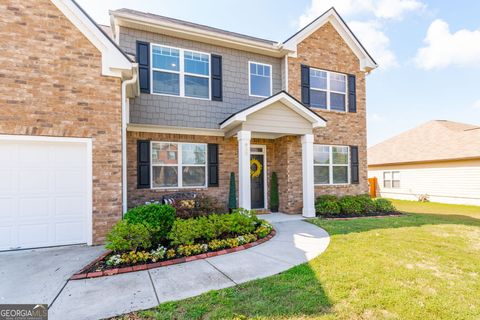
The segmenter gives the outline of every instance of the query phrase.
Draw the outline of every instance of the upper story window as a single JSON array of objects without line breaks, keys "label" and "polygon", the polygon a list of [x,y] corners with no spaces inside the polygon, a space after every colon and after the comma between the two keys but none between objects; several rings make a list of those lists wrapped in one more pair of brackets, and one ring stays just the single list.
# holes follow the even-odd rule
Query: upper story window
[{"label": "upper story window", "polygon": [[158,45],[151,45],[152,55],[152,93],[168,95],[206,99],[210,99],[210,54]]},{"label": "upper story window", "polygon": [[271,96],[272,92],[272,67],[271,65],[254,62],[249,61],[249,96],[267,97]]},{"label": "upper story window", "polygon": [[314,145],[314,182],[316,185],[335,184],[345,184],[349,183],[349,146]]},{"label": "upper story window", "polygon": [[400,188],[400,172],[398,171],[384,171],[383,174],[383,184],[384,188]]},{"label": "upper story window", "polygon": [[347,79],[346,75],[317,69],[310,68],[310,105],[313,107],[329,110],[346,111],[347,99]]}]

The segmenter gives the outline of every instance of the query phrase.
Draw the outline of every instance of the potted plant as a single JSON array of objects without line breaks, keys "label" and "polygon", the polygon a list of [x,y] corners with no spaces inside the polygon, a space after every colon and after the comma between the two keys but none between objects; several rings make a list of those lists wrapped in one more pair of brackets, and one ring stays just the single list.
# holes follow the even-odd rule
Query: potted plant
[{"label": "potted plant", "polygon": [[272,175],[271,179],[270,194],[270,210],[273,212],[278,212],[279,208],[279,200],[278,185],[278,181],[276,172],[273,172]]},{"label": "potted plant", "polygon": [[232,210],[237,208],[236,193],[236,189],[235,176],[234,172],[231,172],[230,175],[229,195],[228,203],[228,207],[230,214],[232,211]]}]

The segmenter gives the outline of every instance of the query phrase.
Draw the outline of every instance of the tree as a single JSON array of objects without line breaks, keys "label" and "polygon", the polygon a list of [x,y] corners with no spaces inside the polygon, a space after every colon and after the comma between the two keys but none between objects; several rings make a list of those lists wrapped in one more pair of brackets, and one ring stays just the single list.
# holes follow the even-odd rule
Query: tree
[{"label": "tree", "polygon": [[229,212],[230,211],[237,208],[236,191],[235,175],[234,172],[231,172],[230,175],[229,198],[228,203]]},{"label": "tree", "polygon": [[278,212],[279,206],[279,200],[278,185],[278,181],[276,172],[273,172],[272,175],[271,179],[270,196],[270,210],[273,212]]}]

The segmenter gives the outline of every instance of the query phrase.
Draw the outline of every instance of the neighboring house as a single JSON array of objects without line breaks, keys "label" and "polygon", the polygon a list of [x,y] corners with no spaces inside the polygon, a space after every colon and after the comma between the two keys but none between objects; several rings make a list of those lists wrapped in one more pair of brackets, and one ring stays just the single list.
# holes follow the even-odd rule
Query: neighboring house
[{"label": "neighboring house", "polygon": [[[333,8],[283,42],[266,40],[156,15],[124,9],[111,12],[111,26],[98,26],[71,0],[40,0],[31,5],[19,0],[9,0],[1,5],[0,54],[0,160],[4,166],[0,169],[0,250],[77,243],[102,243],[108,231],[126,209],[153,200],[161,200],[164,195],[186,190],[214,197],[220,204],[227,205],[230,171],[236,174],[239,206],[248,209],[268,209],[269,187],[272,171],[278,174],[281,212],[315,216],[314,197],[321,194],[358,194],[367,192],[365,75],[377,67],[374,61]],[[251,162],[254,158],[261,164],[258,177],[251,177]]]},{"label": "neighboring house", "polygon": [[480,126],[460,123],[443,120],[433,120],[387,140],[368,149],[368,165],[369,177],[376,177],[378,194],[383,197],[411,200],[417,200],[419,196],[428,195],[429,201],[459,204],[467,204],[480,205]]}]

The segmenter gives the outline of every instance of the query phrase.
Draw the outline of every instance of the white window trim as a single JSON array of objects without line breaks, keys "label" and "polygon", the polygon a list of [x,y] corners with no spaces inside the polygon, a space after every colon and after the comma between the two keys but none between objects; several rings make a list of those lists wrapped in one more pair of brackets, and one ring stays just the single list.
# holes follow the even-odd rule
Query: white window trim
[{"label": "white window trim", "polygon": [[[329,183],[314,183],[315,186],[342,186],[349,185],[351,184],[350,155],[350,148],[349,146],[341,145],[331,145],[313,144],[318,146],[329,147],[329,164],[315,164],[314,162],[314,167],[319,166],[328,167],[329,169]],[[332,148],[335,147],[346,147],[347,149],[347,164],[333,164],[333,155]],[[333,167],[343,167],[341,166],[347,167],[347,182],[345,183],[333,183]]]},{"label": "white window trim", "polygon": [[[150,141],[150,189],[159,190],[185,189],[202,189],[208,187],[208,144],[204,143],[179,142],[163,141]],[[177,164],[154,164],[152,159],[153,155],[153,143],[163,143],[176,144],[178,145],[177,158]],[[177,178],[178,186],[168,187],[153,187],[153,167],[167,167],[165,166],[177,167]],[[197,145],[197,144],[205,146],[205,165],[193,164],[188,164],[184,165],[182,161],[182,145],[189,145],[187,144],[193,145]],[[183,186],[182,171],[182,166],[186,166],[205,167],[205,185],[201,186]]]},{"label": "white window trim", "polygon": [[[186,98],[201,100],[211,100],[211,55],[210,53],[187,49],[161,44],[152,43],[150,45],[150,61],[151,65],[150,72],[150,94],[155,95]],[[153,63],[153,47],[156,46],[179,50],[179,71],[175,71],[162,69],[158,68],[154,68]],[[153,79],[153,75],[154,71],[162,72],[179,74],[179,95],[170,94],[154,92]],[[209,60],[209,76],[195,74],[191,73],[185,72],[184,67],[184,52],[187,51],[207,55]],[[185,76],[191,76],[207,78],[209,79],[208,98],[193,97],[189,96],[185,96]]]},{"label": "white window trim", "polygon": [[[248,72],[247,70],[248,76],[248,84],[249,96],[253,97],[257,97],[266,98],[271,96],[272,95],[273,87],[272,83],[273,81],[273,69],[272,65],[258,62],[254,61],[248,61]],[[252,94],[251,89],[251,64],[254,64],[266,66],[270,67],[270,94],[266,96]]]},{"label": "white window trim", "polygon": [[[399,189],[401,188],[401,184],[400,171],[396,170],[390,171],[392,170],[386,170],[388,171],[383,171],[382,179],[383,181],[382,187],[385,189]],[[399,179],[393,179],[393,175],[394,173],[398,173],[399,177]],[[385,175],[386,173],[390,173],[391,179],[385,179]],[[393,181],[398,181],[399,183],[399,187],[394,187]],[[391,187],[386,187],[385,185],[385,181],[390,181],[390,183]]]},{"label": "white window trim", "polygon": [[[320,108],[322,107],[311,106],[311,108],[327,111],[346,113],[348,109],[348,76],[345,74],[337,72],[331,71],[315,68],[311,68],[309,69],[317,71],[326,72],[327,74],[327,89],[325,89],[313,88],[310,84],[310,90],[312,90],[326,92],[327,103],[327,107],[326,109]],[[346,88],[345,92],[335,91],[330,89],[330,75],[332,74],[336,74],[345,77],[345,88]],[[331,109],[330,100],[330,93],[344,94],[345,96],[345,110],[341,110]]]}]

